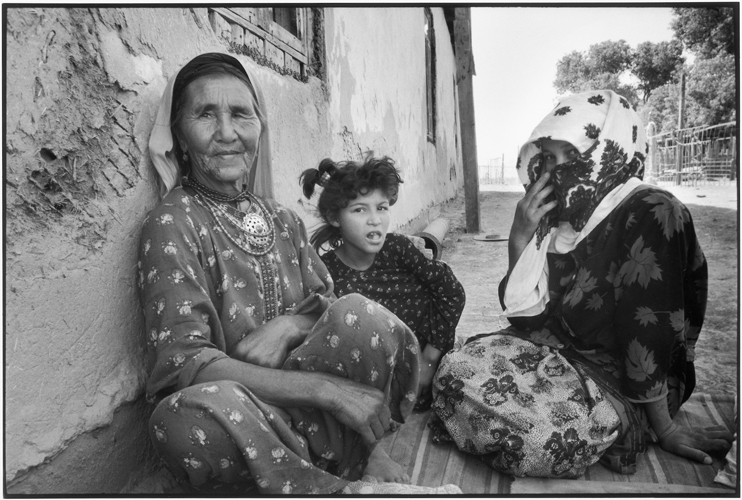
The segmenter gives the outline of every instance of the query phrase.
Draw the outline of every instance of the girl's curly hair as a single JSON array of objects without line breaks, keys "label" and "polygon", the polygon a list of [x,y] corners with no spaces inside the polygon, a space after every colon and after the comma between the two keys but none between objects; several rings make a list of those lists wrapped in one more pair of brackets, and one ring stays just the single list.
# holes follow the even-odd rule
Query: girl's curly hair
[{"label": "girl's curly hair", "polygon": [[391,158],[385,156],[380,158],[369,156],[362,162],[346,161],[336,162],[328,158],[321,161],[318,167],[305,170],[300,177],[300,184],[307,199],[312,198],[316,184],[324,188],[319,197],[316,210],[324,224],[311,236],[310,242],[318,253],[323,244],[329,243],[330,249],[338,246],[342,237],[341,229],[331,225],[330,220],[336,220],[341,209],[347,207],[351,200],[379,189],[388,197],[390,205],[394,205],[397,200],[399,184],[403,182]]}]

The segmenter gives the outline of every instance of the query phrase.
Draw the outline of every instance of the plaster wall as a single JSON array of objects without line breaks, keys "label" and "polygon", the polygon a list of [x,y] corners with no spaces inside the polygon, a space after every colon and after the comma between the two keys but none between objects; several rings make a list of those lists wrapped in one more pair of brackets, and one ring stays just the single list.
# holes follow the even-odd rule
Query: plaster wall
[{"label": "plaster wall", "polygon": [[361,159],[368,150],[378,156],[387,155],[394,159],[404,181],[400,191],[399,200],[392,210],[392,229],[404,226],[426,208],[454,197],[463,180],[455,88],[455,60],[442,9],[432,8],[436,38],[437,96],[437,133],[435,145],[427,140],[426,73],[425,61],[424,8],[348,8],[326,9],[326,38],[328,74],[331,157],[337,160]]},{"label": "plaster wall", "polygon": [[[5,204],[6,211],[5,366],[5,476],[9,494],[118,493],[156,464],[142,447],[147,410],[141,399],[149,366],[135,282],[140,227],[146,213],[158,203],[156,182],[146,146],[162,90],[175,70],[200,52],[227,50],[227,45],[210,28],[207,8],[11,8],[7,10]],[[403,224],[428,206],[453,197],[462,178],[451,109],[439,106],[440,138],[436,148],[425,142],[423,10],[412,9],[326,9],[328,85],[313,77],[305,84],[258,65],[246,56],[236,56],[253,71],[265,94],[271,128],[276,199],[310,220],[311,215],[299,198],[298,175],[326,156],[359,158],[367,148],[396,158],[403,169],[405,183],[396,223]],[[439,45],[439,96],[451,95],[453,60],[442,14],[435,8]],[[368,28],[369,20],[389,31],[387,38]],[[80,456],[97,467],[82,467]]]}]

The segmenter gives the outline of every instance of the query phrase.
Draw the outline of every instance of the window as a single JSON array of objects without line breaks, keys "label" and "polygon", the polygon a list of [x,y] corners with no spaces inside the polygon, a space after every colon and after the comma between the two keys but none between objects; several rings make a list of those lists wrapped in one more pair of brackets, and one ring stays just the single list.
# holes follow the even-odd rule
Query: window
[{"label": "window", "polygon": [[298,38],[297,18],[301,16],[297,16],[297,9],[293,8],[273,8],[273,21],[277,24],[282,27],[292,35]]},{"label": "window", "polygon": [[258,63],[271,68],[282,74],[289,75],[301,81],[307,81],[309,74],[322,78],[323,54],[313,52],[312,47],[324,46],[321,44],[313,44],[311,38],[314,24],[322,21],[322,8],[270,8],[248,7],[209,7],[209,17],[212,28],[219,37],[229,42],[231,51],[248,55]]},{"label": "window", "polygon": [[427,140],[435,145],[436,139],[436,59],[435,34],[433,22],[433,17],[431,8],[424,8],[425,16],[424,35],[425,33],[425,55],[426,77],[427,118]]}]

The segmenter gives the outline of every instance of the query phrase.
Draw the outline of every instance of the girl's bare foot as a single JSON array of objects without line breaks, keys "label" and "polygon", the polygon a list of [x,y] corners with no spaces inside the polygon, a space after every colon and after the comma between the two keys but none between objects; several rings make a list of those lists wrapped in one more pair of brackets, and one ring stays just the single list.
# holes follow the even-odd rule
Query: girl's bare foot
[{"label": "girl's bare foot", "polygon": [[377,445],[369,458],[368,465],[364,471],[364,475],[361,481],[366,481],[368,476],[372,477],[378,482],[388,482],[410,484],[410,477],[405,471],[402,466],[393,461],[383,449],[382,447]]}]

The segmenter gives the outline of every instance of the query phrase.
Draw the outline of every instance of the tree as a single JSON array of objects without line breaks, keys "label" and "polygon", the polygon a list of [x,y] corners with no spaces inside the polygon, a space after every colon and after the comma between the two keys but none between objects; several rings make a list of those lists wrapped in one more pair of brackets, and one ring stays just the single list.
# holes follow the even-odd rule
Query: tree
[{"label": "tree", "polygon": [[675,83],[668,83],[656,88],[648,99],[639,109],[640,116],[645,124],[654,123],[656,128],[656,133],[673,131],[677,129],[679,94],[679,85]]},{"label": "tree", "polygon": [[733,55],[723,52],[710,59],[697,59],[688,75],[687,92],[688,126],[701,125],[714,125],[736,120],[736,92],[735,59]]},{"label": "tree", "polygon": [[[557,64],[557,76],[553,84],[560,94],[602,89],[614,90],[630,101],[646,121],[652,120],[660,131],[666,132],[677,129],[679,92],[678,77],[682,71],[686,74],[686,126],[711,125],[732,121],[736,119],[736,21],[736,10],[732,7],[677,7],[672,9],[675,16],[671,25],[675,33],[675,40],[657,43],[646,42],[639,44],[633,52],[624,40],[608,41],[592,45],[586,53],[574,51],[562,58]],[[696,55],[694,64],[687,68],[682,54],[683,44]],[[639,83],[633,85],[626,76],[634,76]]]},{"label": "tree", "polygon": [[596,44],[590,46],[588,53],[588,63],[591,69],[594,74],[601,74],[606,73],[620,75],[631,67],[632,53],[631,47],[623,39],[617,42],[611,41],[607,41]]},{"label": "tree", "polygon": [[685,60],[682,56],[682,44],[677,39],[669,42],[662,42],[658,43],[646,42],[639,44],[633,54],[633,60],[631,66],[632,73],[639,81],[638,88],[643,94],[642,98],[643,104],[647,102],[653,90],[673,80],[677,71],[684,64]]},{"label": "tree", "polygon": [[564,56],[557,64],[557,75],[553,84],[559,93],[563,94],[568,92],[575,93],[587,90],[608,89],[616,91],[635,105],[638,100],[636,90],[629,84],[622,83],[621,78],[631,66],[632,51],[629,45],[623,40],[616,41],[607,41],[591,45],[586,54],[574,51]]},{"label": "tree", "polygon": [[700,57],[706,59],[711,58],[721,52],[731,55],[735,55],[735,27],[737,23],[734,19],[734,9],[730,7],[674,7],[673,12],[676,16],[673,20],[671,26],[677,38],[684,43],[687,48],[695,53]]},{"label": "tree", "polygon": [[[696,59],[695,63],[687,72],[686,89],[685,126],[689,127],[724,123],[736,120],[735,81],[735,65],[734,56],[722,53],[711,59]],[[654,121],[658,132],[676,131],[678,118],[679,87],[678,83],[669,83],[655,89],[647,101],[640,109],[640,115],[645,122]]]},{"label": "tree", "polygon": [[[706,125],[714,125],[736,120],[736,66],[734,21],[734,8],[704,7],[702,8],[673,8],[674,17],[672,24],[677,39],[697,55],[692,66],[682,69],[686,75],[686,90],[685,123],[687,127]],[[657,126],[658,131],[667,132],[677,129],[679,92],[679,85],[669,83],[654,90],[640,110],[642,117],[646,120],[652,120]]]},{"label": "tree", "polygon": [[574,51],[561,58],[557,63],[557,73],[556,80],[552,83],[560,94],[571,92],[575,93],[580,91],[582,82],[589,79],[590,71],[585,56],[579,52]]}]

